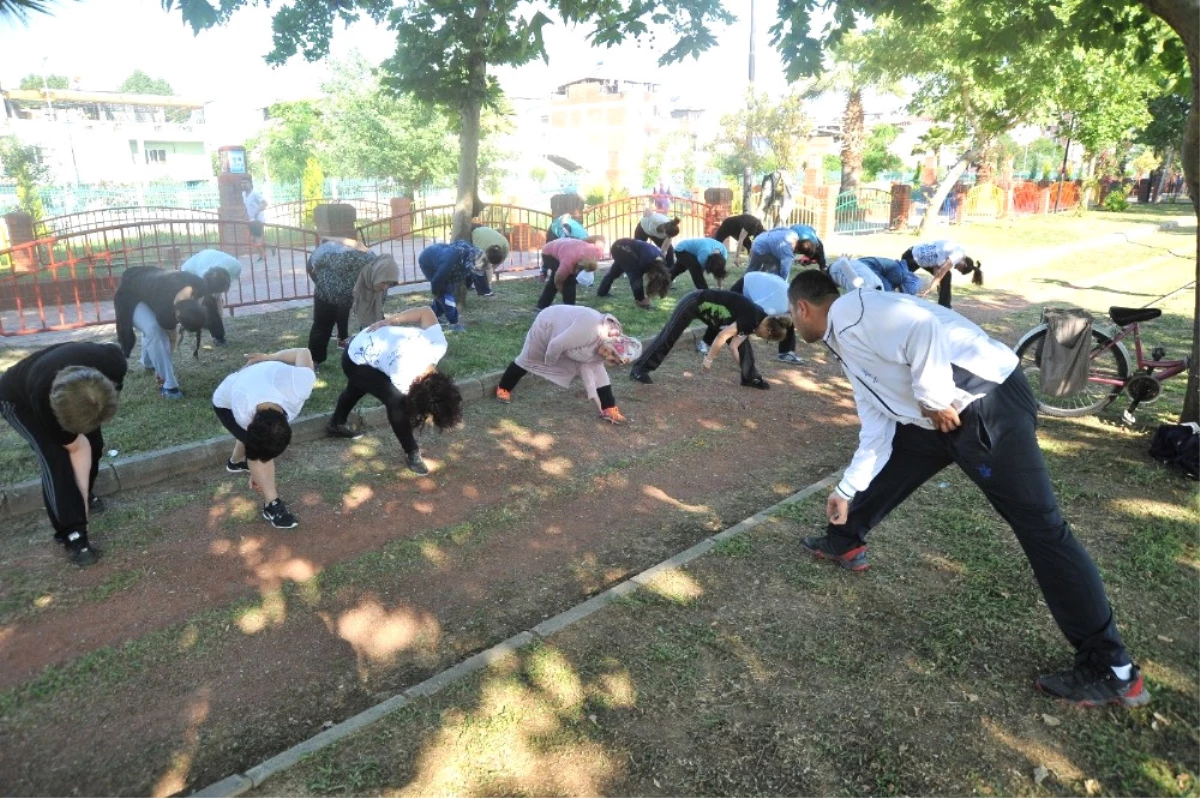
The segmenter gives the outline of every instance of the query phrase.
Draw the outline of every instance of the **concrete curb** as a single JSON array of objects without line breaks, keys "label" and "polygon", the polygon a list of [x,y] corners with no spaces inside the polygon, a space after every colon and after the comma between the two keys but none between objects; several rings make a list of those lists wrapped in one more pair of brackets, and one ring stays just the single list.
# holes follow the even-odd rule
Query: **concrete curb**
[{"label": "concrete curb", "polygon": [[722,542],[750,531],[783,509],[835,484],[842,472],[835,472],[725,530],[575,606],[462,661],[418,684],[334,726],[239,774],[234,774],[191,794],[211,798],[239,796],[299,763],[305,758],[365,728],[421,698],[432,696],[462,679],[479,671],[594,614],[615,600],[650,585],[659,575],[699,559]]},{"label": "concrete curb", "polygon": [[[174,477],[223,464],[229,455],[232,445],[230,436],[223,436],[108,461],[101,460],[95,491],[96,495],[105,497],[158,483]],[[40,510],[44,507],[40,478],[11,485],[0,487],[0,520]],[[326,437],[325,427],[331,415],[331,411],[299,417],[292,425],[292,444],[314,441]],[[496,371],[456,382],[466,404],[483,400],[493,393],[503,372]],[[359,412],[365,425],[373,427],[387,427],[386,413],[382,405]],[[703,328],[691,326],[680,339],[694,345]],[[645,338],[642,343],[647,345],[652,338]]]}]

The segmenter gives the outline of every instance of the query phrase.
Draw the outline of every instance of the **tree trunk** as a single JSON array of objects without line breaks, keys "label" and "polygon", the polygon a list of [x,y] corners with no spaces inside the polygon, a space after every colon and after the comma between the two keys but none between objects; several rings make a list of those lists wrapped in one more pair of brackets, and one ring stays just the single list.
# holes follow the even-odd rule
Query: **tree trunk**
[{"label": "tree trunk", "polygon": [[471,240],[470,222],[477,202],[478,168],[478,157],[481,131],[480,127],[481,103],[479,99],[471,98],[464,102],[461,115],[460,154],[456,201],[453,219],[452,235],[454,240]]},{"label": "tree trunk", "polygon": [[1168,147],[1163,161],[1157,185],[1153,187],[1154,202],[1158,203],[1162,201],[1162,197],[1165,191],[1167,180],[1172,167],[1174,156],[1174,147]]},{"label": "tree trunk", "polygon": [[854,88],[850,90],[843,117],[842,146],[841,153],[842,169],[839,193],[850,191],[858,187],[862,175],[865,140],[865,116],[861,89]]},{"label": "tree trunk", "polygon": [[968,151],[962,155],[960,159],[949,171],[939,184],[934,196],[931,200],[918,230],[918,235],[923,238],[927,237],[936,221],[941,207],[951,191],[976,155],[974,151]]},{"label": "tree trunk", "polygon": [[[1142,0],[1143,5],[1166,22],[1182,40],[1187,54],[1191,79],[1192,99],[1186,122],[1185,134],[1181,150],[1185,178],[1196,215],[1200,221],[1200,0]],[[1192,359],[1180,422],[1200,422],[1200,326],[1200,283],[1194,288],[1195,304],[1194,309]],[[1197,255],[1197,279],[1200,280],[1200,232],[1198,232],[1196,245]]]}]

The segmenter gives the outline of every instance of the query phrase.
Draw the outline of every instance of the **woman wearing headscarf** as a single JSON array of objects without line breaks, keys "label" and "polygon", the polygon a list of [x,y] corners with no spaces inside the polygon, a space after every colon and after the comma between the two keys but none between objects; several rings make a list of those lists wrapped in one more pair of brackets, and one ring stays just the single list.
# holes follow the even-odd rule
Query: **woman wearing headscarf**
[{"label": "woman wearing headscarf", "polygon": [[388,290],[399,283],[399,267],[393,256],[386,254],[375,256],[371,262],[360,271],[354,286],[351,313],[362,329],[384,318],[384,303]]},{"label": "woman wearing headscarf", "polygon": [[507,405],[512,399],[512,391],[521,378],[531,372],[563,388],[568,387],[576,377],[580,378],[587,394],[596,404],[601,419],[615,425],[629,423],[616,404],[606,366],[626,365],[634,361],[641,353],[641,342],[623,334],[619,321],[614,317],[584,306],[558,305],[543,309],[535,319],[526,337],[522,351],[504,372],[495,393],[496,400]]}]

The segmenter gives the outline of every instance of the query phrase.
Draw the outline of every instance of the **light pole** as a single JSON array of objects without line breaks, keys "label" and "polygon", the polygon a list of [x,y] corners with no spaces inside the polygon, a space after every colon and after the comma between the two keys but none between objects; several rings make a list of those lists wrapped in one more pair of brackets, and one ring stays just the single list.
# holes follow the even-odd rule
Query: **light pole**
[{"label": "light pole", "polygon": [[[743,213],[749,213],[750,205],[750,199],[753,181],[752,171],[749,159],[753,149],[753,132],[748,118],[746,133],[746,143],[747,161],[744,168],[743,179]],[[751,96],[753,98],[755,75],[755,0],[750,0],[750,28],[748,74],[748,78]]]},{"label": "light pole", "polygon": [[1072,131],[1071,126],[1073,122],[1073,113],[1069,112],[1063,114],[1063,121],[1067,128],[1066,142],[1063,161],[1060,170],[1060,176],[1058,188],[1055,199],[1054,212],[1058,212],[1065,177],[1071,141],[1071,135]]}]

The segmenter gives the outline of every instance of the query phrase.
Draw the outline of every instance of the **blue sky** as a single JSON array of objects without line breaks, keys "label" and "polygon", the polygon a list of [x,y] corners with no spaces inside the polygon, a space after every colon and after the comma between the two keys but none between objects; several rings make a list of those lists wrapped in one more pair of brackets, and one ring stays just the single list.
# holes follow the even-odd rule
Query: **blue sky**
[{"label": "blue sky", "polygon": [[[271,49],[270,9],[252,6],[236,13],[229,25],[194,36],[178,14],[164,12],[158,0],[61,0],[54,7],[54,16],[34,16],[28,24],[0,23],[0,85],[13,88],[25,74],[42,71],[80,78],[83,89],[112,90],[136,68],[170,81],[177,94],[204,101],[225,95],[257,103],[314,95],[321,79],[324,67],[296,58],[281,68],[270,68],[262,58]],[[558,23],[547,34],[550,65],[539,62],[517,69],[502,70],[497,73],[509,94],[535,97],[564,82],[591,73],[599,61],[618,75],[661,82],[683,104],[712,106],[714,96],[721,107],[743,90],[746,80],[749,33],[749,0],[733,0],[728,8],[742,19],[720,32],[721,44],[698,60],[663,69],[654,65],[658,53],[629,44],[608,50],[588,49],[584,29],[566,29]],[[361,23],[351,28],[338,30],[333,41],[333,57],[344,56],[356,48],[374,63],[392,53],[395,37],[384,27]],[[787,89],[779,59],[768,43],[767,29],[775,4],[757,0],[759,17],[756,49],[758,85],[766,91],[781,92]]]}]

